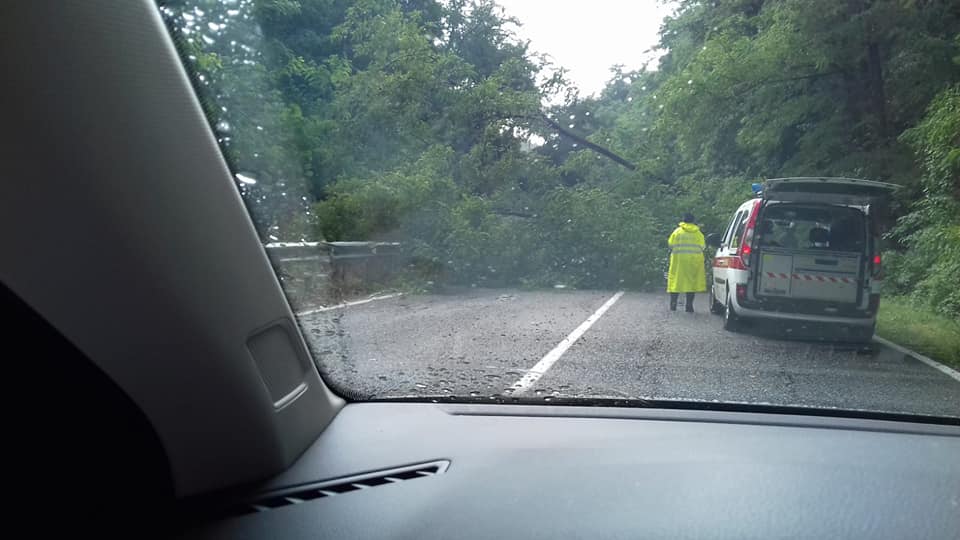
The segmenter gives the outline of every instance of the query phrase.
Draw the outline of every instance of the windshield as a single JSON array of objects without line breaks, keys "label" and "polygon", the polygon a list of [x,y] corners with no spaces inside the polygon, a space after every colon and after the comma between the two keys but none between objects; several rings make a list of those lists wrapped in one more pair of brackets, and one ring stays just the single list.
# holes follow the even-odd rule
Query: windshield
[{"label": "windshield", "polygon": [[[950,2],[758,0],[596,1],[456,0],[164,0],[160,9],[323,377],[346,398],[690,406],[767,406],[960,418],[960,190],[957,183],[960,130],[960,17]],[[761,202],[751,185],[781,177],[812,177],[821,187],[789,203]],[[821,195],[849,190],[848,177],[900,185],[862,206],[841,205]]]}]

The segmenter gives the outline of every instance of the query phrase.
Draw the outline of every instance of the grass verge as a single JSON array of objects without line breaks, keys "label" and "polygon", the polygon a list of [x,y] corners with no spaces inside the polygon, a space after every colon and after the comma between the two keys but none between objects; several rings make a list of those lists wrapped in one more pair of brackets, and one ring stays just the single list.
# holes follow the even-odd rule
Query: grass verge
[{"label": "grass verge", "polygon": [[960,322],[913,305],[907,299],[900,297],[884,297],[881,301],[877,330],[878,335],[902,346],[918,352],[956,369],[960,369]]}]

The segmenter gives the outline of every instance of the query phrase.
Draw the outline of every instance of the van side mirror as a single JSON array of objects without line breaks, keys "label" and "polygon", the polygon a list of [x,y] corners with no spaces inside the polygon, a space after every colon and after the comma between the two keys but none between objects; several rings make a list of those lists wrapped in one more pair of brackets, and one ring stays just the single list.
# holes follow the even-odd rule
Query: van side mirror
[{"label": "van side mirror", "polygon": [[719,247],[721,242],[721,235],[718,233],[711,233],[706,236],[705,241],[706,245],[713,247]]}]

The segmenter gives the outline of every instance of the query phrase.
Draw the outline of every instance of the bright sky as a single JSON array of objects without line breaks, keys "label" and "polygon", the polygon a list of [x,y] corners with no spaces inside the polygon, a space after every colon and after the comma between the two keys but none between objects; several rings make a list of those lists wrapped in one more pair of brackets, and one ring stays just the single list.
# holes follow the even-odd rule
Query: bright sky
[{"label": "bright sky", "polygon": [[638,69],[648,60],[657,57],[649,51],[658,41],[658,32],[662,19],[672,11],[672,6],[665,5],[659,0],[497,0],[508,15],[518,19],[523,24],[518,33],[520,38],[531,40],[531,51],[550,55],[556,65],[568,68],[568,77],[580,88],[582,97],[599,92],[610,77],[610,67],[616,64],[623,64],[626,70]]}]

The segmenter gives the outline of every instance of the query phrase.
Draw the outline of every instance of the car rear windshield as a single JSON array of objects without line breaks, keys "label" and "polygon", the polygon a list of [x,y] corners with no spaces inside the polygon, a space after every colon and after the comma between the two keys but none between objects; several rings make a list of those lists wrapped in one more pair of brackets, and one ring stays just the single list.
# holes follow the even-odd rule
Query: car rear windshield
[{"label": "car rear windshield", "polygon": [[772,204],[764,211],[759,220],[758,243],[759,247],[780,247],[790,249],[807,249],[862,252],[867,247],[866,222],[864,212],[857,208],[831,205],[814,205]]}]

